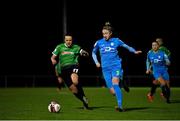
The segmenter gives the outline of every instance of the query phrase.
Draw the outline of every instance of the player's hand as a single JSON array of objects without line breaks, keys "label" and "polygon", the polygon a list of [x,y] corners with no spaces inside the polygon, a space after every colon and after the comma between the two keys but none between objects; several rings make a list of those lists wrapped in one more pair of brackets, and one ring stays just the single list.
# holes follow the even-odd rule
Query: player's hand
[{"label": "player's hand", "polygon": [[151,70],[146,70],[146,74],[148,74],[152,73]]},{"label": "player's hand", "polygon": [[102,67],[101,66],[100,63],[97,63],[96,66],[98,68]]},{"label": "player's hand", "polygon": [[57,63],[58,62],[54,59],[51,59],[53,65],[56,65]]},{"label": "player's hand", "polygon": [[83,56],[89,56],[89,53],[86,51],[82,49],[80,54]]},{"label": "player's hand", "polygon": [[89,56],[89,53],[85,51],[85,52],[82,53],[82,56]]},{"label": "player's hand", "polygon": [[139,54],[143,52],[141,51],[135,51],[135,54]]}]

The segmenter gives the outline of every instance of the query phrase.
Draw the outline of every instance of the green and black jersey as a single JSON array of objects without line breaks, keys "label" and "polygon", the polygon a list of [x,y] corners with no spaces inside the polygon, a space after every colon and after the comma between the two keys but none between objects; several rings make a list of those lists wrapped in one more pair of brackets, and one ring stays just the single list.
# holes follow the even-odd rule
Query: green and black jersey
[{"label": "green and black jersey", "polygon": [[171,53],[165,46],[160,46],[160,48],[159,49],[163,51],[167,54],[168,57],[170,57]]},{"label": "green and black jersey", "polygon": [[66,43],[62,43],[62,44],[57,45],[55,49],[52,53],[53,54],[59,57],[58,60],[59,58],[59,64],[61,64],[57,66],[61,66],[57,68],[60,73],[60,70],[58,69],[62,69],[69,66],[73,65],[78,64],[78,60],[79,54],[81,47],[77,45],[73,45],[70,47],[68,47],[64,44]]}]

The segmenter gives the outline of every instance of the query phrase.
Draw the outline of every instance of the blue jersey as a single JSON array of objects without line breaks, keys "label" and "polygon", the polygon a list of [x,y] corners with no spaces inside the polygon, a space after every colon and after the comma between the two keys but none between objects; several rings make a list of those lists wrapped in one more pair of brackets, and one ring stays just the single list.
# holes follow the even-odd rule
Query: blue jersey
[{"label": "blue jersey", "polygon": [[164,71],[162,70],[167,70],[167,65],[171,64],[170,63],[168,56],[166,55],[164,51],[160,50],[159,50],[156,52],[155,52],[152,50],[150,50],[147,55],[146,65],[146,69],[149,70],[151,67],[152,64],[153,71],[162,71],[160,70]]},{"label": "blue jersey", "polygon": [[97,58],[96,54],[98,50],[100,52],[101,60],[101,64],[102,68],[105,67],[112,67],[110,66],[121,64],[121,58],[119,56],[118,51],[118,47],[123,47],[129,50],[129,51],[134,53],[135,51],[135,49],[127,45],[122,41],[118,38],[111,38],[108,40],[106,40],[103,38],[99,40],[95,43],[92,53],[92,55],[93,59],[96,64],[99,63],[97,59]]}]

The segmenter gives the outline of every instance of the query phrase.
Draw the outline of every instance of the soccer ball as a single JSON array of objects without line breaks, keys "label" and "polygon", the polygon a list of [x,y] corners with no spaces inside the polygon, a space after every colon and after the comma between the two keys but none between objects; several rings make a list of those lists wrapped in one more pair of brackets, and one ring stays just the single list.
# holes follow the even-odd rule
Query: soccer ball
[{"label": "soccer ball", "polygon": [[56,113],[58,113],[61,109],[61,107],[59,103],[55,101],[51,101],[49,105],[48,104],[48,108],[49,112]]}]

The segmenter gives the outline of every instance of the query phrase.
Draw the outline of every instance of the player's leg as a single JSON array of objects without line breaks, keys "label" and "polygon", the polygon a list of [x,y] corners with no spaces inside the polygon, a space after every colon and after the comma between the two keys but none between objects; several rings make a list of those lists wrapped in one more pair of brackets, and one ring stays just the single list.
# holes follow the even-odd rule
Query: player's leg
[{"label": "player's leg", "polygon": [[84,102],[84,97],[83,93],[85,92],[80,91],[80,90],[77,86],[79,82],[78,81],[78,77],[77,73],[76,76],[73,72],[72,68],[70,68],[62,70],[62,74],[64,81],[66,85],[69,89],[75,96],[77,98],[81,101],[82,101],[84,105],[85,100]]},{"label": "player's leg", "polygon": [[118,106],[117,110],[118,109],[120,111],[124,111],[122,104],[122,100],[123,100],[121,88],[119,86],[119,81],[121,80],[119,80],[122,76],[121,66],[119,65],[112,67],[112,78],[113,76],[112,80],[113,86],[115,93]]},{"label": "player's leg", "polygon": [[[167,84],[168,90],[167,91],[169,92],[167,92],[170,98],[170,84],[169,80],[165,80]],[[162,91],[161,91],[160,95],[162,99],[166,99],[165,96],[164,96]],[[162,90],[162,88],[160,89]]]},{"label": "player's leg", "polygon": [[61,74],[58,72],[61,71],[57,69],[59,69],[57,65],[55,68],[55,74],[57,78],[57,84],[58,90],[62,90],[61,89],[63,85],[63,79],[61,78]]},{"label": "player's leg", "polygon": [[120,87],[123,87],[126,92],[129,92],[130,91],[129,86],[127,83],[127,81],[128,80],[124,79],[123,74],[123,69],[122,71],[121,74],[122,72],[122,77],[120,79]]},{"label": "player's leg", "polygon": [[[110,91],[110,92],[114,97],[115,95],[118,103],[118,106],[114,108],[116,109],[116,110],[121,112],[125,110],[122,109],[122,94],[121,90],[119,86],[119,77],[113,78],[112,77],[112,69],[110,68],[103,68],[102,70],[103,74],[107,87]],[[114,85],[113,83],[114,81]]]},{"label": "player's leg", "polygon": [[155,72],[154,72],[150,75],[150,79],[153,80],[152,83],[150,91],[147,95],[147,97],[150,103],[151,102],[154,100],[154,96],[152,95],[154,95],[156,90],[159,85],[158,77],[160,76],[159,73]]},{"label": "player's leg", "polygon": [[154,96],[153,95],[155,94],[156,88],[157,88],[159,84],[158,80],[153,80],[152,85],[150,91],[147,95],[147,97],[150,103],[151,102],[154,100]]},{"label": "player's leg", "polygon": [[60,63],[57,63],[55,66],[55,73],[57,78],[57,82],[58,90],[61,90],[62,87],[64,83],[63,84],[63,79],[61,73],[61,68]]},{"label": "player's leg", "polygon": [[122,100],[122,92],[120,87],[119,86],[119,78],[117,77],[113,77],[112,82],[113,80],[113,86],[115,93],[118,106],[116,109],[116,110],[123,111]]},{"label": "player's leg", "polygon": [[77,89],[77,93],[74,93],[75,96],[83,102],[84,108],[89,109],[88,105],[88,101],[87,97],[86,97],[83,89],[81,84],[79,80],[78,71],[78,67],[75,66],[75,68],[74,66],[72,71],[74,72],[71,74],[71,79],[73,83],[76,87]]},{"label": "player's leg", "polygon": [[129,93],[130,89],[127,83],[127,80],[122,79],[121,81],[123,86],[122,86],[127,93],[128,91]]},{"label": "player's leg", "polygon": [[154,80],[153,79],[152,84],[150,92],[150,95],[153,96],[154,95],[159,84],[158,80]]},{"label": "player's leg", "polygon": [[159,83],[160,82],[162,90],[162,92],[167,101],[167,103],[170,103],[169,98],[170,94],[169,96],[170,92],[169,94],[170,91],[165,80],[162,78],[162,76],[158,78]]},{"label": "player's leg", "polygon": [[[154,74],[154,75],[153,74],[150,74],[150,77],[152,81],[151,91],[150,91],[150,95],[153,96],[155,93],[158,86],[159,84],[158,80],[156,79],[156,75]],[[155,75],[155,76],[154,76]]]},{"label": "player's leg", "polygon": [[[76,86],[78,90],[78,94],[81,95],[80,97],[86,97],[84,91],[80,82],[79,81],[78,75],[76,73],[72,73],[71,76],[72,81],[75,86]],[[83,99],[84,99],[85,98],[83,98]]]},{"label": "player's leg", "polygon": [[58,84],[58,90],[61,90],[64,85],[63,84],[64,81],[63,80],[61,76],[57,76]]},{"label": "player's leg", "polygon": [[[170,98],[170,85],[169,76],[164,75],[166,76],[164,77],[163,75],[164,80],[166,81],[167,87],[167,96],[168,94]],[[162,91],[161,91],[160,95],[163,99],[167,99],[166,98],[163,93],[163,91]],[[161,89],[162,90],[162,86]]]},{"label": "player's leg", "polygon": [[[170,103],[170,92],[171,94],[170,87],[169,74],[165,69],[165,71],[162,76],[166,83],[166,94],[167,92],[166,98],[166,102],[169,103]],[[164,95],[163,94],[163,96],[164,96]]]},{"label": "player's leg", "polygon": [[[103,73],[104,77],[107,87],[110,91],[110,93],[114,96],[116,96],[116,101],[117,99],[118,106],[114,108],[118,111],[124,111],[122,107],[122,94],[121,90],[119,86],[119,77],[113,78],[112,80],[112,76],[111,72],[108,71],[108,69],[103,69]],[[114,81],[114,85],[113,83]]]},{"label": "player's leg", "polygon": [[171,94],[170,85],[169,81],[166,80],[167,85],[166,89],[167,93],[166,102],[169,103],[170,103],[170,96]]},{"label": "player's leg", "polygon": [[112,78],[111,69],[106,68],[102,68],[102,71],[105,82],[106,85],[112,95],[115,96],[115,92],[112,84]]}]

